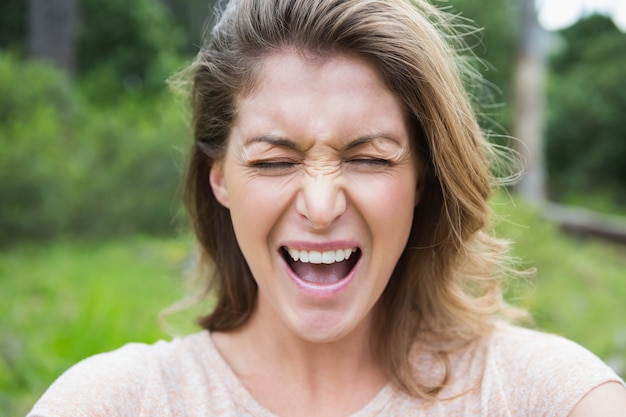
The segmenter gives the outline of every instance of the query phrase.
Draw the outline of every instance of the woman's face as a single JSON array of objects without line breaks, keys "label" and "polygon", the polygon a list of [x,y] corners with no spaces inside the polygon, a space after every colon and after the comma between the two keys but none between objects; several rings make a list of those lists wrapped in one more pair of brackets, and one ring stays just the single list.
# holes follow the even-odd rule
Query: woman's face
[{"label": "woman's face", "polygon": [[258,286],[258,304],[250,322],[274,326],[311,342],[328,342],[338,340],[370,323],[372,309],[382,293],[407,242],[418,197],[418,168],[411,141],[411,131],[406,111],[399,98],[391,92],[373,66],[361,58],[343,54],[309,61],[296,53],[284,52],[266,58],[254,90],[238,98],[236,117],[231,130],[226,156],[210,170],[210,183],[219,202],[230,210],[236,237]]}]

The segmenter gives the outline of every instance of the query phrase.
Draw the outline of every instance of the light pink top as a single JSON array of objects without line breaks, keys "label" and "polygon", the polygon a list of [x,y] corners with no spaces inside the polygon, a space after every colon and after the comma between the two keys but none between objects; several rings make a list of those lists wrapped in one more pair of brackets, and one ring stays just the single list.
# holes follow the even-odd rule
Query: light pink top
[{"label": "light pink top", "polygon": [[[153,345],[129,344],[116,351],[95,356],[80,362],[60,377],[48,390],[31,411],[28,417],[93,416],[189,417],[216,416],[243,416],[276,417],[251,395],[237,378],[216,349],[208,332],[201,332],[169,342],[158,342]],[[598,358],[582,347],[561,337],[515,327],[501,326],[490,338],[468,345],[451,355],[452,379],[442,396],[451,399],[429,402],[407,396],[388,384],[362,409],[351,417],[380,416],[534,416],[565,417],[589,390],[609,381],[623,381]],[[416,352],[414,358],[419,374],[436,377],[441,367],[429,354]]]}]

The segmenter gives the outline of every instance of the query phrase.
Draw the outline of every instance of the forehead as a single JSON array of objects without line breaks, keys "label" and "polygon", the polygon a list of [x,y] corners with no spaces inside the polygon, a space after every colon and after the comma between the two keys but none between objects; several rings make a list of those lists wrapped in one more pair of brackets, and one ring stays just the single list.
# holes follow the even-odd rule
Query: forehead
[{"label": "forehead", "polygon": [[365,59],[357,55],[340,53],[321,56],[304,55],[291,49],[265,57],[259,66],[254,86],[237,96],[235,126],[244,124],[248,127],[256,126],[270,129],[279,125],[283,127],[293,124],[310,134],[324,135],[328,131],[349,136],[356,133],[350,130],[360,130],[360,134],[368,134],[367,130],[388,131],[406,128],[407,112],[400,98],[390,90],[375,66]]},{"label": "forehead", "polygon": [[250,78],[238,96],[239,100],[252,96],[259,92],[279,85],[284,86],[291,84],[295,86],[305,80],[310,82],[318,84],[322,81],[332,82],[338,78],[349,76],[355,81],[368,79],[379,85],[384,85],[385,81],[377,67],[365,57],[352,52],[344,51],[337,51],[313,52],[292,47],[287,47],[262,56],[252,70]]}]

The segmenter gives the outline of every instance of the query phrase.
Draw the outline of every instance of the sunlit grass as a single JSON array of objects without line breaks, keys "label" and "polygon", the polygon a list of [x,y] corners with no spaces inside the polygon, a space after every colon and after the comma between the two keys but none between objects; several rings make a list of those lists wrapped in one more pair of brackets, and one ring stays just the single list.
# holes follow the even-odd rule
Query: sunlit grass
[{"label": "sunlit grass", "polygon": [[514,204],[507,198],[500,196],[492,204],[502,217],[496,228],[499,235],[507,237],[515,243],[513,254],[521,259],[521,266],[534,267],[538,270],[532,278],[511,283],[507,297],[518,305],[527,308],[532,314],[537,325],[541,329],[560,334],[578,342],[588,348],[615,367],[621,374],[626,374],[626,246],[615,245],[596,240],[577,238],[561,234],[557,226],[541,218],[536,211],[523,204]]},{"label": "sunlit grass", "polygon": [[33,402],[60,373],[79,360],[93,354],[114,349],[131,341],[151,342],[170,337],[160,326],[157,318],[160,310],[181,298],[184,292],[183,273],[193,251],[187,239],[156,240],[132,239],[113,242],[81,244],[61,243],[39,247],[16,248],[0,254],[0,415],[23,415]]}]

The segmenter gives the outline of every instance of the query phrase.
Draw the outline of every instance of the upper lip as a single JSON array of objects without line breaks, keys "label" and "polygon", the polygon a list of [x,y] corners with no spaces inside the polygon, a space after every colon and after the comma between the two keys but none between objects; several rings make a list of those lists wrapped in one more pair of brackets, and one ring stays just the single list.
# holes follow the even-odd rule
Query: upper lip
[{"label": "upper lip", "polygon": [[310,251],[320,251],[320,252],[337,250],[344,249],[360,248],[359,244],[352,240],[335,240],[337,241],[323,242],[311,242],[295,241],[285,242],[279,247],[282,248]]}]

